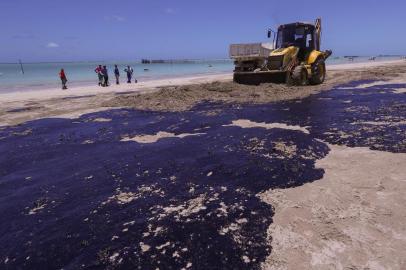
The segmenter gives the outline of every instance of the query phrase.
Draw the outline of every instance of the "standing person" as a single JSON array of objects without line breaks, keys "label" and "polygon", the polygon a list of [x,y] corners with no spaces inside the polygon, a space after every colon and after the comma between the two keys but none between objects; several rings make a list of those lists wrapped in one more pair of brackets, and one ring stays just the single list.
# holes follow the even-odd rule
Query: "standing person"
[{"label": "standing person", "polygon": [[60,73],[59,74],[60,80],[61,78],[62,86],[62,90],[64,90],[68,89],[66,85],[67,81],[66,75],[64,71],[64,69],[61,69]]},{"label": "standing person", "polygon": [[127,73],[127,83],[131,83],[132,75],[133,75],[133,71],[132,67],[128,66],[127,67],[127,68],[123,70]]},{"label": "standing person", "polygon": [[119,79],[120,75],[119,70],[117,65],[115,65],[114,73],[115,75],[116,80],[116,84],[119,85]]},{"label": "standing person", "polygon": [[102,73],[104,79],[103,86],[107,87],[108,85],[109,87],[108,80],[108,71],[106,66],[103,66]]},{"label": "standing person", "polygon": [[100,64],[97,68],[96,66],[95,73],[97,73],[99,82],[98,85],[101,86],[102,86],[104,77],[103,76],[102,71],[102,67]]}]

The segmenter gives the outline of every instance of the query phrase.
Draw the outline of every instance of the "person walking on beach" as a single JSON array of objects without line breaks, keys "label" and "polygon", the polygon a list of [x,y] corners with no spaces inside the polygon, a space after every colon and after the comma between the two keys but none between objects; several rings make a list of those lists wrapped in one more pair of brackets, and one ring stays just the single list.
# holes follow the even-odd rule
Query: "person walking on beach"
[{"label": "person walking on beach", "polygon": [[62,90],[64,90],[68,89],[66,85],[67,81],[66,75],[64,71],[64,69],[61,69],[60,73],[59,74],[60,80],[61,78],[62,86]]},{"label": "person walking on beach", "polygon": [[106,66],[103,66],[102,72],[103,78],[104,79],[103,86],[105,87],[109,86],[108,81],[109,77],[108,75],[108,71]]},{"label": "person walking on beach", "polygon": [[97,68],[96,66],[95,73],[97,73],[99,82],[98,85],[101,86],[102,86],[104,77],[102,73],[102,69],[103,69],[101,65],[100,64]]},{"label": "person walking on beach", "polygon": [[117,65],[115,65],[114,73],[115,75],[116,80],[116,84],[119,85],[119,79],[120,75],[119,70]]},{"label": "person walking on beach", "polygon": [[128,66],[127,67],[127,68],[123,70],[127,73],[127,83],[131,83],[132,76],[134,71],[133,71],[132,67]]}]

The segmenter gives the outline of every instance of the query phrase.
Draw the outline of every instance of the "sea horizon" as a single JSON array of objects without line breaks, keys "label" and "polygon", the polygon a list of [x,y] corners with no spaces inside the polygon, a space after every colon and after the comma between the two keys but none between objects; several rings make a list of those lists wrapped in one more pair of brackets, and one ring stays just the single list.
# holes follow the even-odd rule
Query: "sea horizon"
[{"label": "sea horizon", "polygon": [[[171,62],[194,61],[198,62],[211,61],[233,61],[230,57],[221,58],[223,57],[215,58],[166,58],[150,58],[146,57],[144,58],[137,58],[134,60],[115,59],[109,60],[110,59],[90,60],[57,60],[35,61],[23,61],[23,59],[17,59],[15,62],[10,62],[8,61],[4,62],[0,62],[0,64],[20,64],[19,60],[24,64],[42,64],[63,63],[95,63],[102,62],[100,63],[125,62],[129,62],[142,63],[142,60],[146,59],[147,60],[159,60],[167,62]],[[398,54],[388,54],[366,55],[352,55],[350,54],[334,55],[334,52],[331,58],[346,58],[353,57],[357,58],[374,57],[378,58],[387,57],[405,57],[406,55]],[[154,62],[149,64],[155,64]]]}]

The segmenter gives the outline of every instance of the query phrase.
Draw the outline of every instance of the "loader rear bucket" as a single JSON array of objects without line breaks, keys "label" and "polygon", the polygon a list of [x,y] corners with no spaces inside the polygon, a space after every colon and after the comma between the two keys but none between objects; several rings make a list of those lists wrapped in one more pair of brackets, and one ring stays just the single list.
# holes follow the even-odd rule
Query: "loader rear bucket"
[{"label": "loader rear bucket", "polygon": [[286,72],[278,71],[262,71],[258,72],[235,72],[233,78],[234,82],[241,84],[254,85],[258,85],[262,83],[285,83],[286,81]]}]

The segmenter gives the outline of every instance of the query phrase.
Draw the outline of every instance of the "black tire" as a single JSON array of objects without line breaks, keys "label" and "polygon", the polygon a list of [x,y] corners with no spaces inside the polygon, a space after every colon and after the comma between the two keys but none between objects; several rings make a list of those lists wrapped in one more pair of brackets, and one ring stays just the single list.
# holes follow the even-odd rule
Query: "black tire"
[{"label": "black tire", "polygon": [[296,66],[291,74],[290,83],[291,84],[299,86],[303,86],[307,84],[308,80],[308,76],[306,68],[303,66]]},{"label": "black tire", "polygon": [[288,86],[293,85],[292,74],[291,76],[290,72],[287,72],[286,75],[285,82]]},{"label": "black tire", "polygon": [[321,84],[325,81],[326,73],[326,68],[324,59],[318,59],[312,66],[312,75],[309,81],[310,81],[310,84],[315,85]]}]

